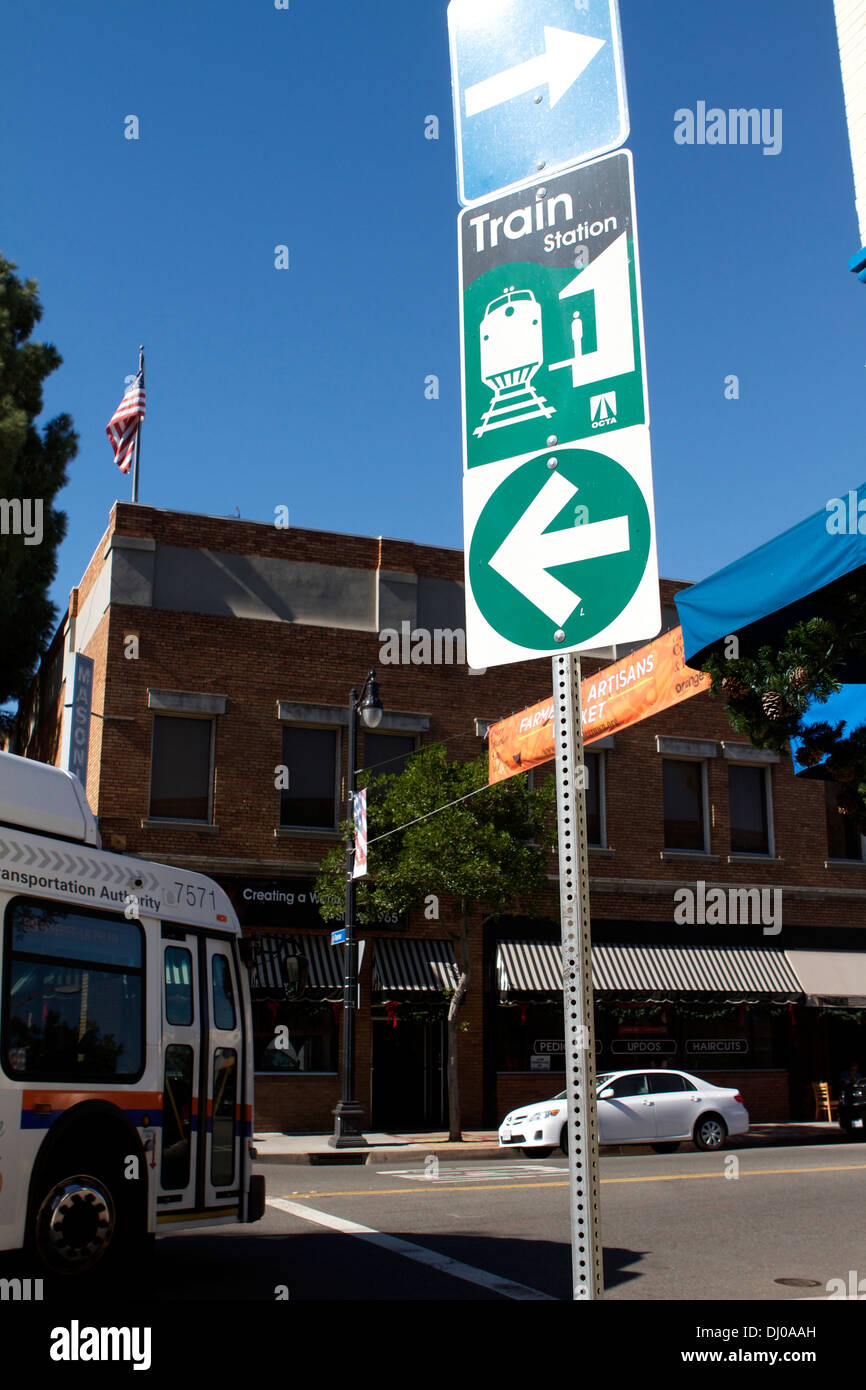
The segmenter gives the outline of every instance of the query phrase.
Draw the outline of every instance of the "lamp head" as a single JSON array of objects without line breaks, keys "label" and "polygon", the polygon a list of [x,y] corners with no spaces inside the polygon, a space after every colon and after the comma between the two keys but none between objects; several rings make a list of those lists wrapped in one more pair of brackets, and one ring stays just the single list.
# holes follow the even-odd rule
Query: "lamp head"
[{"label": "lamp head", "polygon": [[383,709],[374,670],[371,670],[365,683],[362,700],[359,709],[365,727],[372,729],[377,728],[382,719]]}]

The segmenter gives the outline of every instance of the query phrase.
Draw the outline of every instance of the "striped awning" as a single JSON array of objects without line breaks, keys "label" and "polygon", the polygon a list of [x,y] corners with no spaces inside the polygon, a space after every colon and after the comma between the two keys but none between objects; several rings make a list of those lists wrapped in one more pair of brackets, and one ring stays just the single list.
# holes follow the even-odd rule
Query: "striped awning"
[{"label": "striped awning", "polygon": [[426,940],[395,938],[376,939],[373,969],[373,989],[389,993],[403,991],[440,991],[455,988],[458,981],[458,972],[452,944],[445,940]]},{"label": "striped awning", "polygon": [[[685,996],[720,996],[730,1003],[758,1002],[770,998],[777,1002],[796,1002],[804,992],[797,975],[782,950],[715,946],[687,947],[675,945],[635,946],[596,944],[592,950],[593,987],[599,994],[639,996],[650,1002],[675,1002]],[[497,956],[497,977],[500,994],[557,993],[562,990],[561,948],[558,942],[499,942]]]},{"label": "striped awning", "polygon": [[327,937],[308,935],[287,936],[282,935],[260,936],[253,938],[253,962],[250,972],[250,986],[253,991],[281,990],[290,983],[285,971],[285,962],[290,956],[303,955],[308,960],[307,995],[313,990],[321,993],[332,992],[339,994],[343,987],[343,965],[340,952],[331,946]]}]

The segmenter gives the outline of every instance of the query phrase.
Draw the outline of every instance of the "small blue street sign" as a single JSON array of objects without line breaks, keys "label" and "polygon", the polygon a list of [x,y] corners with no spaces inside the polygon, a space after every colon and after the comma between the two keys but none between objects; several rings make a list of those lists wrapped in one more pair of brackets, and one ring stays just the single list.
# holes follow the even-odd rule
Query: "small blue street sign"
[{"label": "small blue street sign", "polygon": [[615,149],[626,140],[629,128],[617,0],[451,0],[448,10],[455,117],[459,199],[465,205],[552,174]]},{"label": "small blue street sign", "polygon": [[347,933],[345,927],[331,932],[330,943],[332,946],[345,943],[346,941]]}]

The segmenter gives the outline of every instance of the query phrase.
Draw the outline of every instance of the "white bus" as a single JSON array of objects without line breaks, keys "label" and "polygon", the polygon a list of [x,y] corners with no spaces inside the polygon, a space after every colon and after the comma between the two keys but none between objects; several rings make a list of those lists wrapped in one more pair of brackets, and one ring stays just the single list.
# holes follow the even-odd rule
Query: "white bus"
[{"label": "white bus", "polygon": [[107,1266],[115,1254],[147,1244],[149,1234],[215,1223],[257,1221],[264,1212],[264,1179],[251,1175],[253,1066],[249,990],[237,917],[223,889],[202,875],[102,850],[97,824],[78,779],[60,769],[0,751],[0,1251],[31,1247],[50,1270],[69,1274]]}]

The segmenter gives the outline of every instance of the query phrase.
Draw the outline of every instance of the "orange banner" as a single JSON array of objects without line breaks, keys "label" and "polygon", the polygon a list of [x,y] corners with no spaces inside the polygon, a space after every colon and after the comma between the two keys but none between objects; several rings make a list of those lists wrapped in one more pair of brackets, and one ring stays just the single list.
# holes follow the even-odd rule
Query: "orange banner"
[{"label": "orange banner", "polygon": [[[630,726],[711,687],[710,676],[684,665],[682,631],[677,627],[632,653],[628,657],[589,676],[580,683],[584,742],[588,744],[617,730]],[[552,759],[554,755],[554,703],[550,698],[491,726],[489,730],[489,783],[493,783]]]}]

